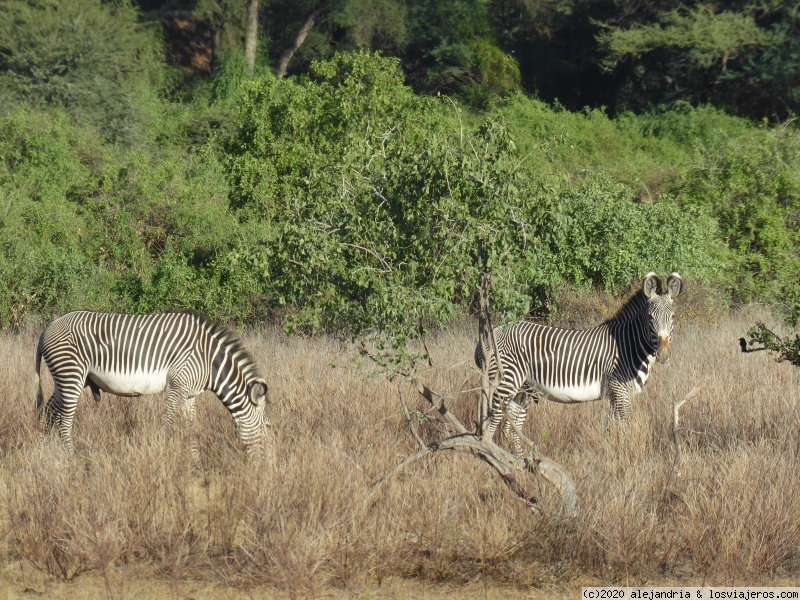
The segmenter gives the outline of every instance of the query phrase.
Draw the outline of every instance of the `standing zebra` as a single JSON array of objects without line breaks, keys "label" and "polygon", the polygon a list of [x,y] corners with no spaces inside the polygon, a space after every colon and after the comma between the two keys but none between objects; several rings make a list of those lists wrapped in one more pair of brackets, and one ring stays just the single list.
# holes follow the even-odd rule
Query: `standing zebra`
[{"label": "standing zebra", "polygon": [[[510,421],[521,430],[531,398],[537,400],[542,397],[560,403],[577,403],[609,398],[612,410],[612,419],[627,420],[631,398],[642,391],[654,361],[665,364],[670,358],[670,342],[674,321],[673,301],[682,291],[682,278],[675,272],[667,278],[665,287],[653,272],[644,277],[642,288],[621,307],[613,318],[592,329],[580,330],[563,329],[524,321],[507,329],[495,328],[495,337],[503,374],[493,396],[491,412],[484,437],[491,440],[502,418],[506,417],[504,432],[511,435],[517,455],[522,455],[520,440]],[[479,342],[475,354],[475,361],[480,368],[485,360]],[[489,366],[489,379],[493,380],[497,367],[492,356]]]},{"label": "standing zebra", "polygon": [[[64,446],[73,449],[72,424],[79,397],[84,387],[89,386],[97,401],[101,390],[121,396],[138,396],[166,391],[167,406],[166,425],[169,432],[175,418],[176,406],[181,403],[193,429],[195,413],[195,395],[209,389],[218,396],[233,417],[241,440],[250,454],[257,452],[263,440],[264,428],[269,422],[265,412],[268,389],[252,357],[237,337],[226,328],[202,315],[188,312],[178,312],[149,315],[134,315],[76,311],[54,320],[40,336],[36,353],[37,409],[42,412],[43,398],[39,373],[42,356],[54,380],[54,392],[44,407],[45,424],[48,430],[57,424]],[[197,453],[196,441],[193,437],[193,453]]]}]

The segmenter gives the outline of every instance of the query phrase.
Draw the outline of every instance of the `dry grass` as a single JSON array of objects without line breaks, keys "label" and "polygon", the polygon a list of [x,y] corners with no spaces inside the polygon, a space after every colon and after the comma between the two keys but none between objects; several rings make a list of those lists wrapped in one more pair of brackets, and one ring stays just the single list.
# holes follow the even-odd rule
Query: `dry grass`
[{"label": "dry grass", "polygon": [[[478,461],[462,455],[443,455],[415,463],[383,490],[376,503],[365,509],[362,503],[375,480],[414,448],[401,417],[397,383],[372,375],[369,366],[328,339],[287,339],[272,330],[246,339],[271,386],[273,431],[264,463],[247,463],[225,408],[210,394],[198,400],[203,465],[193,469],[185,438],[164,439],[162,397],[126,399],[105,395],[99,407],[85,393],[75,421],[76,455],[64,454],[55,435],[43,436],[33,414],[32,374],[35,334],[0,337],[0,389],[4,390],[0,419],[0,560],[6,580],[13,569],[17,587],[38,590],[56,580],[91,581],[111,597],[135,596],[132,580],[147,577],[181,597],[190,583],[282,596],[403,597],[406,583],[418,592],[434,585],[460,586],[476,597],[506,597],[578,582],[629,584],[676,582],[743,584],[798,577],[800,573],[800,494],[794,490],[800,475],[799,369],[772,361],[764,354],[740,354],[737,341],[756,319],[743,313],[715,327],[684,326],[675,333],[672,364],[656,366],[646,394],[637,398],[628,424],[611,423],[605,402],[569,407],[546,402],[532,408],[526,430],[543,454],[564,464],[577,484],[583,514],[574,521],[558,516],[558,499],[550,489],[531,481],[531,491],[553,515],[545,520],[532,515]],[[474,414],[475,390],[479,377],[471,367],[473,333],[459,330],[429,341],[436,366],[422,376],[437,392],[451,394],[450,406],[467,423]],[[697,385],[703,389],[682,408],[682,424],[693,431],[685,434],[679,475],[673,470],[671,403]],[[446,432],[434,420],[423,428],[431,439]],[[408,386],[403,393],[421,411],[426,407]]]}]

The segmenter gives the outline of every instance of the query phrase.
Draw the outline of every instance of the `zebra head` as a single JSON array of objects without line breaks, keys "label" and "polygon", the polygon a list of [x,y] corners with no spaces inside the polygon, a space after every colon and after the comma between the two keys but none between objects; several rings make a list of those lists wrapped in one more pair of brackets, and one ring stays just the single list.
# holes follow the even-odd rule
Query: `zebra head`
[{"label": "zebra head", "polygon": [[643,284],[643,292],[648,301],[648,316],[651,327],[651,333],[654,343],[657,336],[657,345],[656,358],[659,363],[664,364],[670,360],[670,341],[674,325],[674,315],[673,300],[680,294],[683,284],[682,279],[679,274],[675,273],[670,274],[666,281],[665,290],[660,278],[651,272],[645,278]]},{"label": "zebra head", "polygon": [[267,408],[269,404],[268,393],[268,388],[266,382],[263,378],[259,377],[248,384],[248,398],[255,408],[257,414],[262,425],[267,426],[271,425],[267,412]]}]

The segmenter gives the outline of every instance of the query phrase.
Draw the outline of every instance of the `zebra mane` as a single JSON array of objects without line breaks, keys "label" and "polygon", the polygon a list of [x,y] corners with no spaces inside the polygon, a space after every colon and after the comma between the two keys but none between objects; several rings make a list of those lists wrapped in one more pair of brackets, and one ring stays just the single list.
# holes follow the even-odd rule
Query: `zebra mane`
[{"label": "zebra mane", "polygon": [[261,378],[260,371],[256,362],[252,355],[236,333],[228,327],[212,319],[205,314],[193,311],[179,311],[185,314],[192,315],[206,328],[210,336],[217,339],[227,349],[229,354],[238,356],[237,361],[243,372],[250,373],[255,377]]},{"label": "zebra mane", "polygon": [[649,301],[642,290],[640,289],[627,299],[623,304],[611,318],[607,319],[604,323],[617,322],[625,322],[630,321],[640,314],[647,305]]}]

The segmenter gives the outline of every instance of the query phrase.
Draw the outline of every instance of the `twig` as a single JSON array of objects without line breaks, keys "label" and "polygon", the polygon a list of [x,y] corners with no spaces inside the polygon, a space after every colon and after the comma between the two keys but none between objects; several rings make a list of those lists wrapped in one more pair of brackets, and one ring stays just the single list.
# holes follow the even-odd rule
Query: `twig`
[{"label": "twig", "polygon": [[418,331],[420,340],[422,344],[429,367],[433,367],[432,358],[425,339],[425,333],[423,324],[421,318],[418,327]]}]

